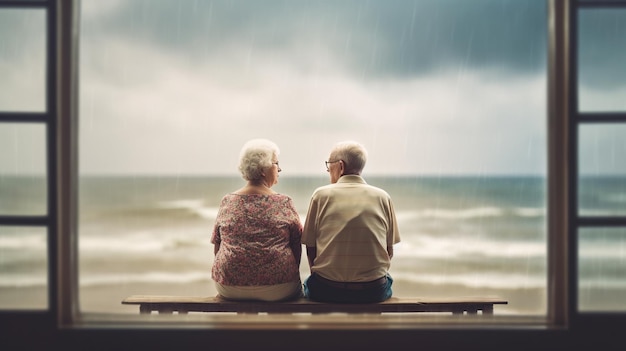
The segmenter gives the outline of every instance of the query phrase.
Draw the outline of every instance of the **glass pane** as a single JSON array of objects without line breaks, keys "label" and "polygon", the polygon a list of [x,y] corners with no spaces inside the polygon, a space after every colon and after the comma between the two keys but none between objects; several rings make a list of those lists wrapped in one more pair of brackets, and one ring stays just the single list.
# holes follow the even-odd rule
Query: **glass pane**
[{"label": "glass pane", "polygon": [[[618,3],[622,2],[623,4],[624,0],[578,0],[579,3],[605,3],[609,2]],[[595,4],[598,5],[603,6],[600,4]]]},{"label": "glass pane", "polygon": [[48,309],[48,298],[47,291],[48,287],[47,274],[48,261],[47,256],[47,233],[45,228],[37,227],[18,227],[0,226],[0,309],[9,310]]},{"label": "glass pane", "polygon": [[580,178],[578,186],[579,208],[579,214],[588,216],[599,215],[626,215],[626,162],[626,124],[600,124],[598,125],[582,125],[579,129],[579,162]]},{"label": "glass pane", "polygon": [[41,124],[22,124],[0,123],[0,215],[43,215],[47,213],[47,200],[46,163],[45,126]]},{"label": "glass pane", "polygon": [[579,13],[579,111],[626,111],[626,69],[623,68],[626,61],[626,9],[583,9]]},{"label": "glass pane", "polygon": [[45,111],[46,73],[46,46],[45,11],[37,9],[0,9],[0,78],[0,111],[20,111],[41,112]]},{"label": "glass pane", "polygon": [[603,228],[599,229],[582,229],[579,234],[579,298],[578,305],[580,311],[626,311],[626,228]]},{"label": "glass pane", "polygon": [[[237,170],[239,150],[245,141],[259,137],[271,138],[281,147],[280,164],[283,170],[275,190],[292,196],[303,221],[313,189],[329,182],[324,163],[334,142],[355,138],[369,149],[369,160],[363,175],[367,182],[385,188],[396,201],[402,239],[393,262],[394,293],[404,296],[500,295],[511,302],[495,313],[546,314],[545,166],[546,162],[546,7],[544,1],[493,0],[359,1],[161,1],[148,4],[144,1],[109,2],[86,0],[81,2],[80,104],[80,293],[83,311],[116,311],[136,314],[136,308],[118,303],[129,294],[215,295],[210,272],[213,255],[210,234],[222,195],[245,185]],[[304,258],[300,272],[305,279],[310,269]]]}]

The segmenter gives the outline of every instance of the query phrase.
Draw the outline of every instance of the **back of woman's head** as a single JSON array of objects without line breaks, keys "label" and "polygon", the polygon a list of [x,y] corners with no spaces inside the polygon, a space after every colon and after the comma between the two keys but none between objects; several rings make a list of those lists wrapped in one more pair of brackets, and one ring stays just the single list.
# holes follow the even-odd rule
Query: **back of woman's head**
[{"label": "back of woman's head", "polygon": [[252,139],[245,143],[241,149],[238,168],[244,180],[252,181],[261,179],[264,171],[272,166],[273,159],[274,155],[279,156],[279,147],[273,142],[266,139]]}]

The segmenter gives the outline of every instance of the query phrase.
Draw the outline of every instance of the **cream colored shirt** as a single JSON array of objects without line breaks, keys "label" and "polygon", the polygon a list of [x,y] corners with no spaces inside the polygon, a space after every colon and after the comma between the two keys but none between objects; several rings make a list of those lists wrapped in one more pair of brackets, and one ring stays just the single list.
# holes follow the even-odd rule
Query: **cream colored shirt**
[{"label": "cream colored shirt", "polygon": [[362,282],[375,280],[387,274],[391,260],[387,252],[387,247],[400,242],[400,238],[391,197],[383,190],[367,184],[362,177],[355,175],[344,175],[336,183],[323,186],[315,190],[311,198],[302,236],[302,243],[308,247],[316,247],[317,254],[311,271],[331,280],[346,282]]}]

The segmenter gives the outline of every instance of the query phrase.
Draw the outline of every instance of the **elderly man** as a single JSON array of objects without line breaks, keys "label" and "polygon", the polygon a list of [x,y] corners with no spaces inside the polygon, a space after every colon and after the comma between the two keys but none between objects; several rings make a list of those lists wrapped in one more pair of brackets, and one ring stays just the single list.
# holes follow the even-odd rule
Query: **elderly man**
[{"label": "elderly man", "polygon": [[393,245],[399,242],[400,238],[392,201],[388,193],[381,189],[367,184],[361,175],[367,159],[367,150],[360,144],[351,140],[335,144],[326,165],[331,184],[316,189],[311,198],[303,230],[302,241],[306,248],[311,274],[304,283],[304,295],[312,300],[327,302],[352,303],[363,303],[384,301],[392,296],[392,279],[388,272],[393,254]]}]

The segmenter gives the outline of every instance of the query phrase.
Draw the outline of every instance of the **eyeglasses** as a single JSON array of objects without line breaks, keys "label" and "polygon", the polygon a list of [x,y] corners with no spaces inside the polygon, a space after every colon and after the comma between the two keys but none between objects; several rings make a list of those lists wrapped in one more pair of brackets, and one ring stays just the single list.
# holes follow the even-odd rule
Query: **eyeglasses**
[{"label": "eyeglasses", "polygon": [[278,161],[276,162],[271,163],[274,164],[277,166],[278,170],[279,173],[281,170],[282,170],[279,165],[279,162]]},{"label": "eyeglasses", "polygon": [[343,160],[337,160],[333,161],[325,161],[325,164],[327,171],[330,171],[329,167],[329,163],[330,164],[342,161]]}]

